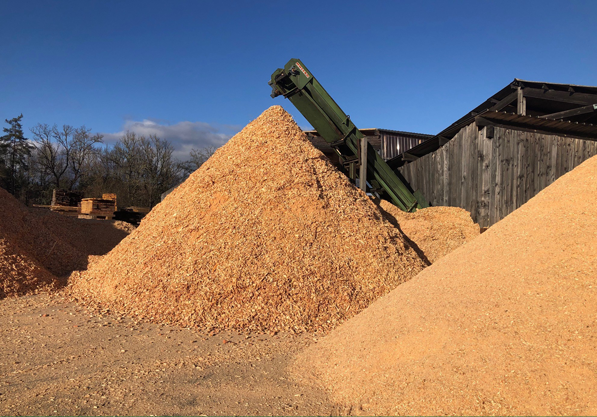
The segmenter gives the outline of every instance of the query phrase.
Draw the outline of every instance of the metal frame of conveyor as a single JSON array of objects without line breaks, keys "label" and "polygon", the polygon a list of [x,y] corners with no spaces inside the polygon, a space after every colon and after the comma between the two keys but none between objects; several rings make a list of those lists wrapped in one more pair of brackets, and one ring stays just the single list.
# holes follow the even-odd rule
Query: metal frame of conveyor
[{"label": "metal frame of conveyor", "polygon": [[[319,134],[338,154],[342,167],[351,179],[356,179],[357,168],[362,167],[361,171],[366,170],[366,181],[360,181],[362,189],[365,182],[371,184],[371,190],[380,194],[386,193],[390,201],[403,210],[409,212],[422,208],[428,207],[428,203],[419,191],[412,193],[407,186],[386,163],[369,143],[351,120],[336,103],[302,62],[297,59],[291,59],[284,67],[276,70],[272,75],[269,84],[272,88],[272,98],[282,95],[289,100],[301,113]],[[361,148],[362,144],[366,144],[366,160],[363,161],[365,154]],[[359,177],[363,176],[362,172]]]}]

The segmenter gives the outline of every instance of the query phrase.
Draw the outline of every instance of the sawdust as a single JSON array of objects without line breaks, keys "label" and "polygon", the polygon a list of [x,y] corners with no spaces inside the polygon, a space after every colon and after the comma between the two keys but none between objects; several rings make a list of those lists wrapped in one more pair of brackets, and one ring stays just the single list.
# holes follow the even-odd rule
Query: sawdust
[{"label": "sawdust", "polygon": [[56,283],[56,278],[13,242],[0,234],[0,299],[12,296],[27,294],[34,292],[41,289],[49,289],[54,287]]},{"label": "sawdust", "polygon": [[[66,216],[46,210],[44,211],[35,211],[27,217],[28,224],[35,225],[43,230],[45,234],[51,234],[52,238],[66,245],[68,253],[65,258],[57,260],[62,263],[59,267],[61,272],[56,275],[68,275],[71,271],[85,269],[89,255],[99,256],[107,253],[132,231],[135,227],[126,222],[105,220],[81,219]],[[69,257],[75,257],[73,261],[69,261]]]},{"label": "sawdust", "polygon": [[0,188],[0,298],[31,293],[37,290],[56,288],[59,284],[56,278],[68,275],[73,271],[87,268],[88,255],[103,255],[116,245],[127,234],[121,226],[113,226],[108,222],[103,224],[97,221],[87,222],[47,211],[29,210],[5,190]]},{"label": "sawdust", "polygon": [[407,213],[401,210],[386,200],[373,200],[379,205],[387,219],[404,233],[422,253],[429,262],[433,263],[462,245],[477,237],[480,233],[480,226],[473,222],[469,212],[461,208],[455,207],[431,207],[419,210],[413,213]]},{"label": "sawdust", "polygon": [[5,190],[0,188],[0,299],[7,297],[31,293],[41,288],[45,288],[54,285],[56,278],[50,273],[24,248],[19,245],[18,233],[22,230],[24,214],[24,207],[11,195]]},{"label": "sawdust", "polygon": [[524,205],[468,244],[460,247],[378,301],[299,356],[296,367],[297,374],[306,374],[329,389],[335,400],[348,406],[347,411],[355,414],[462,415],[500,414],[517,415],[597,415],[597,157],[593,157],[545,189]]},{"label": "sawdust", "polygon": [[107,255],[92,265],[87,272],[72,277],[72,294],[82,301],[150,320],[213,329],[255,330],[272,332],[286,330],[297,332],[330,329],[359,312],[377,298],[418,273],[425,265],[421,259],[407,244],[402,233],[385,220],[377,207],[324,157],[307,139],[288,113],[277,105],[266,111],[221,148],[184,183],[175,190],[145,218],[140,226]]},{"label": "sawdust", "polygon": [[133,232],[136,228],[137,227],[132,224],[124,221],[116,220],[112,222],[114,228],[118,230],[124,231],[127,235]]}]

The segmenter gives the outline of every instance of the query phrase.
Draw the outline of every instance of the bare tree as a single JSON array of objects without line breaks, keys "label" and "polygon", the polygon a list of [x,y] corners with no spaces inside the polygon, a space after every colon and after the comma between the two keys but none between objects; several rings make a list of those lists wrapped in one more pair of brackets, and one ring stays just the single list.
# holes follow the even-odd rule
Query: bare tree
[{"label": "bare tree", "polygon": [[174,149],[170,143],[166,140],[162,140],[155,135],[151,135],[147,138],[141,137],[142,157],[142,162],[144,178],[143,184],[148,200],[149,206],[151,207],[159,202],[161,194],[176,184],[181,176],[179,165],[172,157]]},{"label": "bare tree", "polygon": [[91,129],[87,129],[84,125],[74,130],[73,138],[70,144],[70,154],[69,166],[71,175],[69,189],[71,189],[79,183],[84,172],[85,168],[89,168],[88,165],[93,156],[97,154],[98,150],[95,145],[103,142],[103,136],[100,134],[91,135]]},{"label": "bare tree", "polygon": [[192,149],[190,152],[190,159],[182,163],[181,166],[187,176],[195,171],[213,155],[218,148],[211,146],[207,147],[198,149]]},{"label": "bare tree", "polygon": [[[184,166],[172,157],[174,149],[171,143],[154,135],[146,137],[137,135],[133,132],[126,132],[113,147],[98,147],[103,141],[101,134],[92,134],[91,130],[83,126],[77,128],[67,125],[61,127],[39,124],[31,129],[36,146],[31,159],[31,164],[34,168],[31,177],[36,189],[35,199],[45,199],[48,188],[76,188],[94,197],[106,192],[113,192],[117,194],[121,205],[153,206],[159,202],[161,194],[180,182],[184,176]],[[193,153],[197,165],[208,158],[214,150],[204,150]]]},{"label": "bare tree", "polygon": [[38,124],[31,129],[38,152],[38,162],[45,171],[53,177],[56,188],[61,188],[63,176],[67,171],[69,167],[71,151],[71,143],[73,138],[74,128],[68,125],[64,125],[60,130],[55,124],[52,128],[47,124]]},{"label": "bare tree", "polygon": [[180,163],[173,158],[173,148],[171,143],[154,135],[148,137],[139,136],[132,132],[127,132],[113,148],[110,154],[110,158],[116,169],[115,173],[123,187],[123,200],[125,204],[147,206],[152,207],[160,201],[160,194],[179,183],[183,176]]},{"label": "bare tree", "polygon": [[116,169],[116,174],[124,185],[125,183],[125,193],[124,200],[133,205],[139,203],[141,188],[141,138],[134,133],[127,131],[121,139],[116,144],[110,153],[110,159]]}]

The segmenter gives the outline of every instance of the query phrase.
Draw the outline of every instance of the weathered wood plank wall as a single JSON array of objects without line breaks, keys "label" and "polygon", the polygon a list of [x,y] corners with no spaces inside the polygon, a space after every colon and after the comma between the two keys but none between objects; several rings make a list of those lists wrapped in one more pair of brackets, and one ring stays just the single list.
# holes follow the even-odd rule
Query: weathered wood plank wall
[{"label": "weathered wood plank wall", "polygon": [[597,141],[587,140],[495,127],[493,138],[486,138],[487,127],[480,129],[473,123],[463,129],[451,140],[438,150],[400,168],[400,172],[415,190],[420,190],[433,206],[454,206],[463,208],[469,211],[474,221],[478,222],[481,227],[488,227],[508,215],[562,175],[571,170],[587,159],[597,154]]}]

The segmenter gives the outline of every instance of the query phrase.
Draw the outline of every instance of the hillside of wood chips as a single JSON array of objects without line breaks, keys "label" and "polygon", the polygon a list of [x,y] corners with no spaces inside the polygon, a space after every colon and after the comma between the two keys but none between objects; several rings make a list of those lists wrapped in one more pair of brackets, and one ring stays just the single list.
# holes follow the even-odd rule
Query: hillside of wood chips
[{"label": "hillside of wood chips", "polygon": [[71,278],[73,295],[86,302],[155,321],[212,329],[313,331],[330,329],[368,306],[372,301],[418,273],[424,266],[423,260],[406,244],[403,234],[383,218],[377,206],[333,167],[321,152],[315,149],[290,116],[280,106],[274,106],[244,128],[150,213],[136,230],[107,255],[92,265],[86,273]]},{"label": "hillside of wood chips", "polygon": [[498,414],[515,415],[596,415],[597,409],[597,157],[593,157],[545,189],[527,203],[469,243],[457,249],[344,324],[301,355],[295,369],[298,375],[308,375],[325,386],[337,402],[351,406],[355,414],[462,415]]},{"label": "hillside of wood chips", "polygon": [[19,245],[19,233],[23,224],[23,206],[11,195],[0,187],[0,299],[11,296],[30,293],[38,289],[54,285],[56,278],[50,273],[29,253]]},{"label": "hillside of wood chips", "polygon": [[40,289],[53,287],[56,283],[56,278],[51,274],[33,258],[12,241],[12,239],[4,237],[0,234],[0,299],[10,296],[22,295],[34,292]]},{"label": "hillside of wood chips", "polygon": [[49,285],[56,286],[56,277],[68,276],[72,271],[86,269],[89,255],[104,255],[128,234],[121,226],[106,222],[80,220],[47,211],[31,211],[5,190],[0,188],[0,297],[24,294]]},{"label": "hillside of wood chips", "polygon": [[80,219],[63,215],[46,210],[34,210],[28,217],[28,222],[50,233],[55,239],[67,244],[69,249],[74,247],[78,254],[73,266],[68,259],[61,269],[67,274],[86,265],[85,261],[89,255],[97,256],[106,254],[124,238],[134,230],[135,226],[122,221],[115,221]]},{"label": "hillside of wood chips", "polygon": [[402,231],[431,264],[466,243],[480,235],[480,228],[478,224],[474,223],[468,211],[457,207],[431,207],[419,210],[413,213],[407,213],[401,210],[386,200],[375,200],[388,220]]}]

